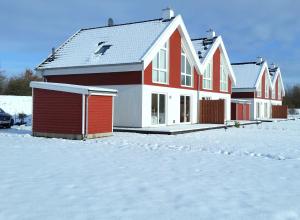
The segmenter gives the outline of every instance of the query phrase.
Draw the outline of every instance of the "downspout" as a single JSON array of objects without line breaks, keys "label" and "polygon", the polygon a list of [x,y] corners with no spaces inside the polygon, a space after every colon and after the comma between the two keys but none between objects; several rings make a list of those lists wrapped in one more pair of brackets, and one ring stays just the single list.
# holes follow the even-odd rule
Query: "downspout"
[{"label": "downspout", "polygon": [[88,102],[90,94],[89,93],[86,97],[85,106],[85,130],[84,139],[87,139],[88,135],[88,105],[89,107]]},{"label": "downspout", "polygon": [[198,81],[197,96],[197,121],[200,125],[200,94],[199,96],[200,90],[200,78],[201,72],[200,75],[198,74],[197,73],[198,77]]}]

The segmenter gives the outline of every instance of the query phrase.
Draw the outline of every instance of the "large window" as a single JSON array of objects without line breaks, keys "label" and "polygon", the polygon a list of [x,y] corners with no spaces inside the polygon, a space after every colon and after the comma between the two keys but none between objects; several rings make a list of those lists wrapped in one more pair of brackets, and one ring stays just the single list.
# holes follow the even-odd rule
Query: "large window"
[{"label": "large window", "polygon": [[190,122],[190,98],[191,100],[190,96],[180,96],[180,123]]},{"label": "large window", "polygon": [[260,82],[257,89],[257,97],[261,97],[262,89],[261,82]]},{"label": "large window", "polygon": [[275,89],[276,88],[272,89],[272,99],[275,99]]},{"label": "large window", "polygon": [[212,62],[209,62],[206,67],[205,72],[204,70],[203,81],[203,89],[213,90],[212,89]]},{"label": "large window", "polygon": [[265,97],[268,98],[269,98],[269,85],[268,76],[266,72],[265,75]]},{"label": "large window", "polygon": [[186,54],[182,48],[181,51],[181,85],[186,86],[192,87],[192,68],[188,59],[186,55]]},{"label": "large window", "polygon": [[225,67],[224,63],[223,58],[221,58],[220,73],[220,90],[224,92],[227,92],[228,90],[228,74]]},{"label": "large window", "polygon": [[152,94],[151,99],[151,120],[153,125],[164,124],[165,124],[166,110],[166,95],[162,94]]},{"label": "large window", "polygon": [[168,55],[167,51],[168,45],[166,42],[163,47],[164,48],[161,48],[154,58],[152,62],[152,81],[156,83],[160,83],[167,84],[168,80],[168,73],[167,68],[168,70],[168,64],[167,59],[168,61]]}]

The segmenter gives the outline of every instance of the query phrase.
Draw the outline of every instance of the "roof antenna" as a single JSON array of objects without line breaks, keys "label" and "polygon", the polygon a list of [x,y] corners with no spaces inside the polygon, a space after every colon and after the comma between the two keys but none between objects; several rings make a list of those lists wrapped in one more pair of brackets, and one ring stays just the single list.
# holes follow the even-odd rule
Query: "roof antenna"
[{"label": "roof antenna", "polygon": [[208,34],[208,38],[214,38],[216,35],[215,31],[211,28],[207,31]]},{"label": "roof antenna", "polygon": [[256,64],[259,65],[263,63],[263,58],[260,56],[258,56],[257,59]]}]

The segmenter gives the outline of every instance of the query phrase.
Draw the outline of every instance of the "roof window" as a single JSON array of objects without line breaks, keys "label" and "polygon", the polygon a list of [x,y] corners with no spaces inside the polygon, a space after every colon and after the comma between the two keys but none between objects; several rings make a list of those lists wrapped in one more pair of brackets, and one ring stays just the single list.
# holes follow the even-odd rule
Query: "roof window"
[{"label": "roof window", "polygon": [[105,53],[112,45],[106,44],[103,43],[105,42],[100,42],[98,45],[98,47],[96,51],[95,50],[95,54],[104,55]]}]

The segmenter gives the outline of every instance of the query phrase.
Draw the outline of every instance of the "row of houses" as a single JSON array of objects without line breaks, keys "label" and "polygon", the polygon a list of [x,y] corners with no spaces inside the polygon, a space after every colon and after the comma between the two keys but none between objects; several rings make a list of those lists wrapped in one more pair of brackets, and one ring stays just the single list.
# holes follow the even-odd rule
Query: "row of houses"
[{"label": "row of houses", "polygon": [[164,9],[162,18],[123,24],[113,24],[111,18],[106,26],[81,29],[55,50],[35,69],[41,74],[45,82],[97,87],[119,91],[118,95],[114,98],[113,119],[114,126],[125,127],[145,127],[195,123],[224,123],[230,120],[248,120],[267,119],[272,117],[272,105],[281,106],[284,89],[280,68],[274,65],[269,66],[266,60],[260,59],[254,62],[231,63],[221,36],[216,36],[215,32],[211,30],[208,36],[191,39],[181,16],[175,15],[172,9]]}]

